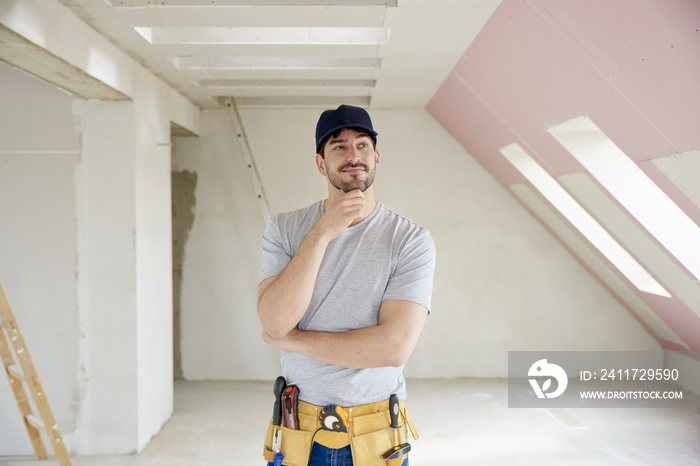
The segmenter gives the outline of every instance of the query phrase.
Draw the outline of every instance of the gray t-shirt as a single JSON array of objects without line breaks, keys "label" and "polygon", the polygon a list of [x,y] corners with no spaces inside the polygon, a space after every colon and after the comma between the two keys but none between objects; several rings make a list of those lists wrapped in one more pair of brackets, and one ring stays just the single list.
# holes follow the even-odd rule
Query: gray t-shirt
[{"label": "gray t-shirt", "polygon": [[[301,330],[340,332],[377,325],[381,303],[386,299],[411,301],[420,304],[430,311],[435,260],[435,246],[428,230],[395,213],[379,203],[370,215],[358,224],[348,228],[329,244],[321,264],[309,306],[298,326]],[[350,369],[327,364],[293,352],[282,352],[281,359],[282,370],[288,384],[296,384],[300,390],[300,399],[321,406],[332,404],[349,407],[385,400],[394,392],[403,400],[406,394],[403,366],[362,369]],[[308,207],[274,216],[269,223],[263,236],[261,281],[283,272],[310,230],[324,214],[324,202],[320,201]]]}]

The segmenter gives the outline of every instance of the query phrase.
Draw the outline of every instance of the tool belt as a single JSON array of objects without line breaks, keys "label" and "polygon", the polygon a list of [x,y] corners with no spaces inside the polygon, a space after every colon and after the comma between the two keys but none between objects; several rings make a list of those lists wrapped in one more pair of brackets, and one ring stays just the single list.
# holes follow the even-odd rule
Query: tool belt
[{"label": "tool belt", "polygon": [[321,412],[325,408],[298,400],[299,429],[295,430],[275,425],[270,421],[265,440],[263,455],[267,461],[273,461],[274,455],[272,449],[273,437],[277,430],[281,430],[281,442],[280,451],[284,455],[283,464],[289,466],[308,466],[312,444],[318,443],[328,448],[336,449],[351,445],[353,464],[360,466],[400,466],[407,455],[391,460],[384,460],[380,457],[386,451],[407,441],[407,427],[411,432],[413,438],[418,440],[418,433],[403,401],[399,401],[399,427],[395,429],[390,427],[389,400],[378,402],[344,409],[348,415],[348,423],[347,432],[334,432],[322,429]]}]

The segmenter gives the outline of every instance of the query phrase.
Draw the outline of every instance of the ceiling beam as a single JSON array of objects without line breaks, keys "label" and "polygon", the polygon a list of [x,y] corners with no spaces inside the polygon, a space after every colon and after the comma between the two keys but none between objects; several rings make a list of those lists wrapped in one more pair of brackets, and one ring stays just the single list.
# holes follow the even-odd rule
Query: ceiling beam
[{"label": "ceiling beam", "polygon": [[105,0],[114,8],[118,8],[122,9],[131,8],[155,8],[188,7],[248,7],[271,6],[368,6],[397,7],[398,0],[288,0],[176,0]]},{"label": "ceiling beam", "polygon": [[70,93],[86,99],[115,100],[130,100],[127,96],[97,79],[75,66],[60,58],[0,23],[0,60],[58,87]]}]

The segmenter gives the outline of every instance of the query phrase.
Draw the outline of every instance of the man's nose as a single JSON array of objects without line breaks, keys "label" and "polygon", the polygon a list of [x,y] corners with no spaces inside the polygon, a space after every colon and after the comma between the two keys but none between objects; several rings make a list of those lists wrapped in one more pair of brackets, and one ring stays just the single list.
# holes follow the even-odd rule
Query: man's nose
[{"label": "man's nose", "polygon": [[350,162],[355,163],[361,160],[361,154],[360,150],[356,147],[355,146],[351,146],[351,148],[348,152],[347,156],[347,160]]}]

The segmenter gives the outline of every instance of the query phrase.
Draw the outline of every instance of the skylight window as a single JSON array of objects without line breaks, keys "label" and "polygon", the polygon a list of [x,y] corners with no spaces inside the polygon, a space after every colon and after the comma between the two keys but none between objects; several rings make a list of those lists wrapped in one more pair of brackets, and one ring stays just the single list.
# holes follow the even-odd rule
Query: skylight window
[{"label": "skylight window", "polygon": [[190,58],[180,57],[174,57],[170,59],[178,69],[187,69],[192,70],[196,69],[225,70],[282,70],[286,71],[295,70],[347,70],[351,69],[366,70],[373,70],[381,68],[382,58],[319,58],[297,57],[218,57],[194,57]]},{"label": "skylight window", "polygon": [[375,80],[369,79],[364,80],[362,79],[299,79],[294,80],[290,79],[270,79],[264,80],[242,79],[210,79],[206,80],[199,80],[197,83],[200,88],[226,88],[249,87],[317,87],[336,88],[340,87],[359,88],[369,88],[375,86]]},{"label": "skylight window", "polygon": [[553,126],[548,130],[598,181],[615,198],[697,279],[700,280],[700,228],[602,131],[587,116],[580,116],[566,122]]},{"label": "skylight window", "polygon": [[383,45],[389,41],[390,28],[372,27],[154,27],[135,27],[136,31],[151,44],[168,45],[180,44],[207,45]]},{"label": "skylight window", "polygon": [[563,187],[517,144],[514,143],[500,149],[501,154],[577,229],[637,288],[641,291],[665,297],[672,296],[595,220]]},{"label": "skylight window", "polygon": [[[327,0],[160,0],[156,1],[152,0],[105,0],[113,9],[135,9],[158,8],[200,7],[205,8],[228,7],[244,7],[249,6],[253,7],[274,6],[331,6],[339,4],[339,1]],[[397,7],[397,0],[353,0],[353,6],[370,6],[393,7]]]}]

